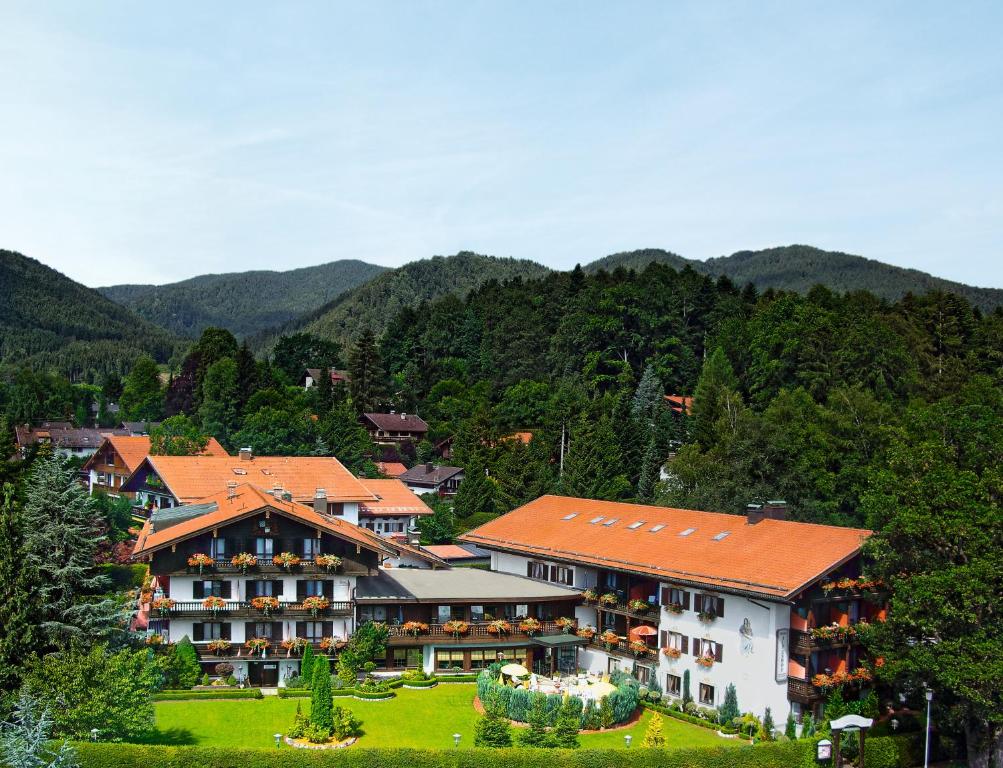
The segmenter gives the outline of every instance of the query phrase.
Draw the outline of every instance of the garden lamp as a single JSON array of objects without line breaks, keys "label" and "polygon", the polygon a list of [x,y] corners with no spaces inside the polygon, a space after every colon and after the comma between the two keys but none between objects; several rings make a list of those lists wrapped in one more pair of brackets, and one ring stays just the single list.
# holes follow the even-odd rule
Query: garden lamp
[{"label": "garden lamp", "polygon": [[924,768],[926,768],[929,764],[930,742],[931,714],[931,705],[933,697],[933,690],[927,687],[925,691],[925,696],[927,704],[927,718],[925,738]]},{"label": "garden lamp", "polygon": [[454,747],[458,747],[461,739],[461,734],[457,733],[454,733],[453,736],[454,743]]},{"label": "garden lamp", "polygon": [[624,739],[626,748],[630,748],[632,740],[632,734],[628,734],[624,736]]},{"label": "garden lamp", "polygon": [[91,732],[92,741],[97,741],[97,739],[99,731],[97,728],[92,728],[90,732]]},{"label": "garden lamp", "polygon": [[276,747],[279,748],[282,735],[280,733],[276,733],[275,735],[274,733],[274,738]]}]

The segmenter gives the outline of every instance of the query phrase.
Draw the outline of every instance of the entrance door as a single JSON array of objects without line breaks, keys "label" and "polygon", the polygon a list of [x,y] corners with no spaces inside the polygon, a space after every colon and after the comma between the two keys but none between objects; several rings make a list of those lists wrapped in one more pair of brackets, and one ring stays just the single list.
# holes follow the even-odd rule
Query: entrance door
[{"label": "entrance door", "polygon": [[248,662],[248,680],[252,686],[271,687],[277,686],[278,682],[278,662]]}]

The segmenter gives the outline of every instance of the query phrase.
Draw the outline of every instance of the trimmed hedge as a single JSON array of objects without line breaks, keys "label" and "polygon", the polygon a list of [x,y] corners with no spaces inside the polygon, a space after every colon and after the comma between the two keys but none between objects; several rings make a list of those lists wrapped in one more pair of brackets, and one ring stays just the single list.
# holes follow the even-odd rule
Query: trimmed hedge
[{"label": "trimmed hedge", "polygon": [[368,691],[353,690],[352,694],[356,699],[367,700],[385,700],[393,698],[397,695],[394,690],[366,692]]},{"label": "trimmed hedge", "polygon": [[310,698],[312,694],[311,690],[306,688],[294,688],[280,687],[277,694],[278,698]]},{"label": "trimmed hedge", "polygon": [[449,675],[447,674],[436,678],[439,682],[446,683],[473,683],[477,682],[478,674],[469,674]]},{"label": "trimmed hedge", "polygon": [[738,730],[731,726],[723,726],[711,721],[663,706],[642,700],[640,705],[643,707],[659,713],[665,716],[684,721],[691,724],[716,731],[726,734],[739,734]]},{"label": "trimmed hedge", "polygon": [[434,678],[423,680],[403,680],[403,687],[413,689],[422,688],[422,689],[435,687],[440,681]]},{"label": "trimmed hedge", "polygon": [[244,689],[237,689],[203,690],[198,691],[190,690],[165,690],[153,695],[153,701],[196,700],[254,699],[264,698],[260,688]]},{"label": "trimmed hedge", "polygon": [[705,749],[661,750],[640,748],[591,750],[535,749],[522,748],[429,750],[364,748],[365,737],[359,746],[341,750],[245,749],[182,746],[178,747],[119,744],[75,743],[81,768],[132,768],[138,764],[148,768],[337,768],[620,768],[625,765],[642,765],[646,768],[787,768],[797,765],[805,748],[796,742],[734,748],[720,747]]}]

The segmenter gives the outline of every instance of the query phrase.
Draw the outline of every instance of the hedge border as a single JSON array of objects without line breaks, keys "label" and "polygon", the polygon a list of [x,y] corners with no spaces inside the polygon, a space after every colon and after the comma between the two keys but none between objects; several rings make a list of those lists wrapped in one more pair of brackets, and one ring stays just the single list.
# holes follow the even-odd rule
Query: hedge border
[{"label": "hedge border", "polygon": [[261,688],[252,688],[250,689],[206,690],[199,691],[185,690],[167,690],[159,692],[153,695],[153,701],[213,700],[263,699]]}]

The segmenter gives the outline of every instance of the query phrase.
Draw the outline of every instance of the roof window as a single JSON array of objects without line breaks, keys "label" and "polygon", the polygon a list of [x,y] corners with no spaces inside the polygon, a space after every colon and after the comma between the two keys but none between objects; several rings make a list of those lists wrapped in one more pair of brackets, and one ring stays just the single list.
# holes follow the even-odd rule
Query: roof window
[{"label": "roof window", "polygon": [[721,541],[727,537],[730,533],[730,531],[724,531],[717,534],[712,538],[716,541]]},{"label": "roof window", "polygon": [[247,473],[245,469],[236,467],[232,470],[234,474],[239,475],[246,475]]},{"label": "roof window", "polygon": [[657,524],[651,528],[649,532],[657,532],[667,527],[663,524]]},{"label": "roof window", "polygon": [[579,514],[577,513],[571,513],[567,515],[566,515],[560,519],[567,521],[574,518]]},{"label": "roof window", "polygon": [[634,530],[641,527],[644,523],[643,519],[642,521],[638,521],[631,524],[627,526],[629,530]]},{"label": "roof window", "polygon": [[617,522],[618,522],[618,518],[611,518],[602,523],[602,525],[607,527],[611,526]]},{"label": "roof window", "polygon": [[680,532],[679,536],[688,536],[692,534],[696,529],[691,527],[684,530]]},{"label": "roof window", "polygon": [[588,521],[591,523],[589,524],[594,524],[598,523],[604,519],[604,516],[598,516]]}]

